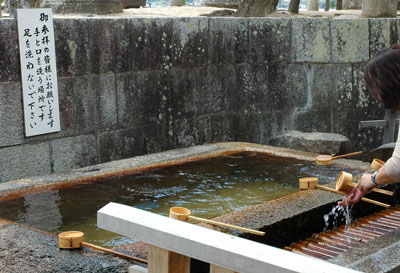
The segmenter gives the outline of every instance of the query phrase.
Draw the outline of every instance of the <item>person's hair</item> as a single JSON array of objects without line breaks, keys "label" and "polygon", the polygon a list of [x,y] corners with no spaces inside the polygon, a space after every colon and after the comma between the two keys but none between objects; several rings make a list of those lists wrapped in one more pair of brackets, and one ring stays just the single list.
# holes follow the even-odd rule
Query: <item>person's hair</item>
[{"label": "person's hair", "polygon": [[390,47],[382,50],[376,53],[372,59],[367,63],[364,74],[364,80],[367,88],[374,97],[379,97],[386,108],[398,111],[400,108],[400,45],[393,45]]}]

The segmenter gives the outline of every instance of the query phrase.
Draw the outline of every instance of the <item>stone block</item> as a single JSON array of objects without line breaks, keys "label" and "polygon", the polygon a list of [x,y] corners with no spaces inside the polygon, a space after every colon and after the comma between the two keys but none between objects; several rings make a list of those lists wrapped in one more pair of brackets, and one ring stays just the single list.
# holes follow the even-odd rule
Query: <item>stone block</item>
[{"label": "stone block", "polygon": [[198,68],[187,71],[181,70],[174,70],[174,86],[172,94],[171,106],[172,110],[171,114],[175,119],[190,118],[197,116],[219,112],[225,110],[225,103],[224,84],[225,70],[221,67],[213,67],[212,66],[205,68]]},{"label": "stone block", "polygon": [[170,147],[185,147],[207,143],[211,141],[210,119],[214,115],[205,115],[199,117],[183,119],[174,120],[170,127],[168,134],[170,141]]},{"label": "stone block", "polygon": [[349,139],[343,135],[332,133],[314,132],[310,133],[297,131],[284,131],[283,134],[272,139],[271,138],[270,144],[274,146],[284,147],[292,149],[299,150],[321,154],[335,154],[346,153],[350,152],[349,149]]},{"label": "stone block", "polygon": [[4,182],[33,176],[37,176],[49,174],[51,172],[50,151],[49,143],[38,143],[36,144],[29,144],[4,148],[0,148],[0,182]]},{"label": "stone block", "polygon": [[178,18],[173,21],[173,37],[172,41],[173,57],[172,64],[174,67],[185,68],[189,68],[203,66],[209,64],[209,37],[208,18],[198,17],[188,17],[186,18]]},{"label": "stone block", "polygon": [[110,130],[114,130],[117,126],[117,96],[115,80],[115,74],[108,74],[106,75],[101,75],[92,77],[91,89],[93,89],[95,93],[96,102],[97,123],[97,127],[99,131]]},{"label": "stone block", "polygon": [[287,107],[288,112],[293,106],[292,98],[289,98],[289,94],[285,89],[281,88],[286,85],[287,76],[286,72],[287,66],[271,64],[269,65],[260,63],[249,66],[245,65],[226,66],[226,91],[227,95],[226,100],[227,110],[246,114],[250,112],[259,113],[280,109],[283,107]]},{"label": "stone block", "polygon": [[73,110],[74,114],[74,120],[76,128],[76,134],[80,135],[87,134],[92,134],[95,132],[97,123],[97,106],[96,90],[93,89],[91,85],[92,80],[92,76],[85,76],[83,77],[75,77],[73,82],[74,106]]},{"label": "stone block", "polygon": [[57,133],[57,137],[62,137],[71,136],[75,134],[75,130],[74,107],[74,101],[73,82],[73,78],[58,78],[59,100],[60,117],[61,127],[61,132]]},{"label": "stone block", "polygon": [[312,131],[329,132],[331,131],[333,120],[332,122],[331,117],[335,108],[335,90],[335,78],[335,66],[326,64],[324,65],[309,65],[305,66],[307,82],[307,99],[304,105],[295,109],[292,114],[291,121],[292,122],[291,129],[308,132]]},{"label": "stone block", "polygon": [[24,122],[22,100],[22,91],[20,83],[0,83],[0,147],[4,147],[14,145],[22,144],[24,140]]},{"label": "stone block", "polygon": [[88,19],[74,19],[56,18],[54,21],[54,26],[56,46],[56,59],[58,77],[69,76],[81,76],[90,74],[89,51],[90,53],[89,44],[89,40]]},{"label": "stone block", "polygon": [[332,62],[337,63],[342,63],[363,62],[368,61],[369,57],[369,28],[368,19],[332,19],[331,22],[332,50]]},{"label": "stone block", "polygon": [[129,53],[132,57],[134,71],[155,70],[169,70],[173,65],[173,60],[175,53],[173,46],[172,48],[173,30],[173,20],[170,18],[135,18],[131,21],[133,25],[132,30],[132,44]]},{"label": "stone block", "polygon": [[296,62],[303,62],[326,63],[330,61],[331,54],[330,19],[314,18],[292,18],[292,48],[293,60]]},{"label": "stone block", "polygon": [[252,18],[249,22],[249,61],[252,63],[291,62],[291,21],[285,18],[281,19],[277,18]]},{"label": "stone block", "polygon": [[336,96],[333,114],[332,118],[333,122],[333,131],[344,135],[350,139],[351,146],[355,149],[368,150],[372,149],[382,144],[382,128],[359,128],[359,121],[376,120],[384,118],[384,108],[378,99],[372,97],[365,88],[363,79],[364,63],[358,64],[347,65],[343,67],[336,67],[336,74],[338,78],[336,85]]},{"label": "stone block", "polygon": [[89,40],[88,46],[89,52],[89,56],[90,72],[94,74],[116,72],[126,72],[132,70],[132,64],[133,60],[132,55],[132,49],[134,48],[132,39],[132,22],[127,18],[117,18],[119,19],[101,20],[94,19],[92,20],[88,20]]},{"label": "stone block", "polygon": [[95,130],[103,131],[106,130],[114,130],[117,126],[117,109],[116,96],[115,77],[113,74],[76,77],[73,83],[74,118],[76,134],[93,134]]},{"label": "stone block", "polygon": [[231,64],[247,63],[249,45],[248,40],[248,20],[241,18],[209,18],[210,38],[210,62],[213,64],[221,65],[226,63]]},{"label": "stone block", "polygon": [[290,102],[290,109],[294,110],[304,108],[307,103],[307,100],[311,89],[311,85],[309,85],[307,74],[308,68],[308,64],[290,64],[286,66],[284,65],[278,65],[279,77],[275,77],[275,82],[273,77],[269,77],[270,88],[275,88],[282,91],[283,90],[288,93],[287,96]]},{"label": "stone block", "polygon": [[397,19],[382,18],[382,19],[369,19],[370,25],[369,24],[370,34],[370,57],[372,57],[376,52],[380,50],[388,47],[397,40],[393,35],[397,34],[396,29],[396,25]]},{"label": "stone block", "polygon": [[170,132],[172,136],[173,144],[174,142],[175,147],[187,147],[192,146],[196,144],[196,134],[194,126],[194,118],[190,119],[185,119],[175,120],[173,123],[173,127]]},{"label": "stone block", "polygon": [[55,172],[60,172],[91,165],[98,163],[97,154],[97,148],[96,137],[93,135],[83,135],[81,136],[71,137],[52,140],[50,143],[52,148],[53,170]]},{"label": "stone block", "polygon": [[0,59],[0,82],[20,81],[20,72],[19,51],[17,29],[17,19],[3,19],[3,17],[0,21],[0,52],[2,52],[2,55]]},{"label": "stone block", "polygon": [[169,149],[176,148],[175,144],[171,143],[171,139],[169,130],[171,125],[166,123],[160,123],[152,122],[145,126],[140,127],[136,129],[141,131],[143,135],[142,141],[143,145],[142,149],[144,152],[144,154],[154,153],[164,151]]},{"label": "stone block", "polygon": [[102,163],[125,158],[131,157],[142,154],[144,153],[143,131],[138,128],[133,129],[106,132],[99,134],[97,138],[99,159],[99,162]]},{"label": "stone block", "polygon": [[134,73],[122,74],[117,76],[118,118],[118,124],[119,128],[130,128],[142,125],[147,125],[151,122],[164,123],[170,120],[172,108],[171,109],[172,100],[171,95],[173,83],[171,72],[165,70],[163,71],[147,71]]}]

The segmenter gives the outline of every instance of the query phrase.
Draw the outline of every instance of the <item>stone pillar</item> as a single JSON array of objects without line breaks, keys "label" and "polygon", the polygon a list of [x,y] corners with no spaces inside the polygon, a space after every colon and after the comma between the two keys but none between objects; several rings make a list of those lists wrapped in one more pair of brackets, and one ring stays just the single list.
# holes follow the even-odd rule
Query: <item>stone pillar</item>
[{"label": "stone pillar", "polygon": [[186,0],[170,0],[170,6],[185,6],[186,4]]},{"label": "stone pillar", "polygon": [[307,10],[312,11],[318,11],[319,9],[319,0],[308,0],[308,5]]},{"label": "stone pillar", "polygon": [[397,15],[398,4],[398,0],[363,0],[362,3],[362,11],[361,16],[364,17],[372,18],[385,17],[396,17]]},{"label": "stone pillar", "polygon": [[344,10],[353,9],[361,9],[362,0],[343,0],[343,8]]}]

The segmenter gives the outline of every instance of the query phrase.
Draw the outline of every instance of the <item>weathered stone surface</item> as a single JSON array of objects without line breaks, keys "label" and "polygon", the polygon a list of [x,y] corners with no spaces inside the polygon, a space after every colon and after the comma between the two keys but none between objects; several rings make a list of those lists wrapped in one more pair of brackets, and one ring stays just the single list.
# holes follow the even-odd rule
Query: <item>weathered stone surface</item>
[{"label": "weathered stone surface", "polygon": [[248,54],[248,20],[241,18],[209,18],[210,38],[210,60],[212,64],[222,65],[226,63],[233,64],[247,62]]},{"label": "weathered stone surface", "polygon": [[169,18],[148,18],[144,19],[138,18],[132,19],[132,44],[127,55],[128,56],[132,55],[133,67],[134,71],[153,70],[161,70],[163,69],[168,70],[172,68],[174,63],[173,60],[176,52],[173,46],[173,25],[172,27],[173,20]]},{"label": "weathered stone surface", "polygon": [[146,126],[151,122],[168,123],[171,117],[171,106],[172,100],[171,95],[173,83],[173,80],[170,72],[166,70],[164,71],[147,71],[129,74],[119,75],[117,79],[118,115],[118,119],[119,128],[131,128],[139,125]]},{"label": "weathered stone surface", "polygon": [[60,119],[61,127],[61,131],[55,135],[58,137],[62,137],[71,136],[75,134],[75,130],[74,107],[74,103],[73,80],[70,78],[58,78],[59,99]]},{"label": "weathered stone surface", "polygon": [[318,153],[323,154],[334,154],[345,153],[349,152],[349,139],[343,135],[331,133],[314,132],[310,133],[297,131],[286,131],[281,135],[275,138],[271,139],[270,144],[276,146],[283,147],[310,152]]},{"label": "weathered stone surface", "polygon": [[60,172],[81,167],[92,165],[98,163],[97,155],[97,151],[96,138],[94,135],[81,135],[83,136],[72,137],[57,139],[51,141],[53,165],[53,172]]},{"label": "weathered stone surface", "polygon": [[0,18],[0,52],[2,52],[2,55],[0,59],[0,82],[20,81],[20,74],[19,51],[17,30],[17,21],[14,19],[6,19]]},{"label": "weathered stone surface", "polygon": [[343,9],[347,10],[348,9],[361,9],[362,4],[362,0],[343,0]]},{"label": "weathered stone surface", "polygon": [[75,77],[73,85],[74,98],[76,98],[74,102],[74,120],[77,134],[92,134],[95,132],[97,121],[96,119],[97,115],[97,103],[96,105],[97,98],[95,97],[96,91],[91,88],[92,76],[86,76],[84,77]]},{"label": "weathered stone surface", "polygon": [[22,91],[20,83],[0,83],[0,147],[4,147],[13,145],[17,145],[23,143],[24,137],[24,125],[23,116],[22,95]]},{"label": "weathered stone surface", "polygon": [[71,14],[78,13],[83,14],[87,13],[92,14],[100,14],[115,13],[122,12],[122,5],[121,1],[115,0],[100,0],[92,1],[70,0],[44,0],[40,3],[40,7],[45,8],[52,8],[53,12],[57,14]]},{"label": "weathered stone surface", "polygon": [[102,131],[107,130],[111,130],[117,127],[117,110],[116,95],[115,78],[113,74],[103,74],[105,75],[80,77],[76,78],[73,85],[74,98],[74,110],[73,108],[76,130],[76,134],[92,134],[96,129]]},{"label": "weathered stone surface", "polygon": [[7,223],[0,225],[0,255],[3,259],[0,259],[0,265],[3,273],[22,272],[38,272],[71,273],[77,272],[88,273],[96,272],[103,273],[128,273],[128,267],[133,264],[121,258],[114,257],[110,255],[84,248],[81,250],[59,250],[57,237],[34,230],[24,226]]},{"label": "weathered stone surface", "polygon": [[4,148],[0,148],[0,182],[6,182],[4,181],[14,180],[26,177],[49,174],[51,172],[50,159],[50,148],[48,143],[40,143],[36,144],[29,144]]},{"label": "weathered stone surface", "polygon": [[311,86],[309,86],[308,77],[307,78],[308,64],[290,64],[279,68],[284,71],[281,75],[284,79],[278,77],[274,84],[272,88],[277,88],[281,90],[286,87],[288,91],[288,97],[293,110],[304,108],[307,103],[308,96],[311,95]]},{"label": "weathered stone surface", "polygon": [[397,19],[391,19],[387,18],[381,19],[370,20],[370,26],[369,30],[370,34],[370,58],[378,51],[385,48],[389,47],[397,39],[393,36],[398,33],[396,33],[396,25]]},{"label": "weathered stone surface", "polygon": [[195,17],[197,18],[191,18],[181,18],[173,20],[173,37],[172,41],[173,55],[172,65],[181,68],[183,67],[188,68],[209,65],[209,39],[208,18]]},{"label": "weathered stone surface", "polygon": [[307,62],[328,63],[330,60],[331,54],[330,19],[312,18],[292,18],[292,53],[295,62]]},{"label": "weathered stone surface", "polygon": [[249,61],[252,63],[291,62],[291,20],[274,18],[254,18],[249,21]]},{"label": "weathered stone surface", "polygon": [[264,64],[253,65],[253,66],[242,65],[226,66],[226,74],[227,98],[226,96],[227,111],[241,113],[245,114],[251,112],[259,112],[268,108],[271,104],[271,99],[268,95],[268,66]]},{"label": "weathered stone surface", "polygon": [[240,0],[239,4],[237,12],[236,11],[237,16],[244,17],[263,17],[268,15],[274,12],[275,11],[278,4],[278,0]]},{"label": "weathered stone surface", "polygon": [[[333,118],[334,124],[333,131],[345,135],[350,139],[351,145],[355,149],[366,149],[366,147],[376,147],[382,144],[382,128],[359,128],[359,122],[361,121],[382,119],[384,115],[384,110],[379,101],[371,96],[365,88],[363,81],[363,73],[365,64],[354,64],[336,68],[335,74],[337,78],[336,89],[337,93],[335,99],[337,102],[335,111],[333,113]],[[350,119],[348,112],[352,113]]]},{"label": "weathered stone surface", "polygon": [[224,77],[224,69],[220,67],[210,67],[206,68],[197,68],[185,73],[181,70],[174,70],[174,86],[172,94],[171,114],[174,119],[189,118],[223,111],[225,108]]},{"label": "weathered stone surface", "polygon": [[86,19],[56,18],[54,21],[54,32],[55,36],[57,73],[59,77],[68,76],[80,76],[90,74],[89,65],[89,37],[88,22]]},{"label": "weathered stone surface", "polygon": [[89,50],[90,70],[91,73],[108,73],[112,72],[116,73],[130,71],[132,70],[133,57],[131,52],[134,47],[132,40],[132,23],[129,18],[118,18],[120,19],[104,20],[88,20],[89,40],[87,44]]},{"label": "weathered stone surface", "polygon": [[368,19],[332,19],[331,22],[332,48],[332,61],[335,63],[342,63],[363,62],[368,61],[369,57],[369,42]]},{"label": "weathered stone surface", "polygon": [[99,163],[107,162],[119,159],[127,158],[146,153],[145,149],[145,145],[143,127],[136,127],[138,128],[120,130],[102,133],[98,137]]},{"label": "weathered stone surface", "polygon": [[114,74],[109,74],[103,75],[96,76],[92,78],[92,84],[91,89],[95,91],[96,104],[95,106],[97,110],[98,130],[103,131],[115,129],[117,126],[117,108],[116,87],[115,78]]},{"label": "weathered stone surface", "polygon": [[334,67],[331,65],[310,65],[306,67],[307,83],[308,87],[306,104],[302,107],[295,110],[292,115],[292,129],[302,131],[309,131],[332,132],[332,119],[330,118],[334,109],[333,102],[334,94],[331,90],[335,90],[334,77]]},{"label": "weathered stone surface", "polygon": [[394,17],[394,19],[397,15],[398,4],[398,0],[362,0],[362,8],[361,17],[370,17],[375,18],[382,17]]}]

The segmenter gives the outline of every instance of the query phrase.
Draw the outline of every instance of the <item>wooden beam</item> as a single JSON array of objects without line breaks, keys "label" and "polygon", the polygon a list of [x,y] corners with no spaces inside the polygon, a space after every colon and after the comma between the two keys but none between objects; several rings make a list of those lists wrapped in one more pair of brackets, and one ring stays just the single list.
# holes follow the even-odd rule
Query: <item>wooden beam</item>
[{"label": "wooden beam", "polygon": [[[291,273],[295,272],[310,273],[351,273],[360,272],[354,270],[313,258],[300,255],[288,251],[220,232],[152,213],[125,205],[114,203],[109,203],[97,212],[97,221],[98,227],[133,238],[141,240],[150,244],[179,254],[197,259],[235,272],[246,273],[261,273],[270,272]],[[164,258],[159,261],[165,264]]]},{"label": "wooden beam", "polygon": [[148,273],[190,273],[190,258],[168,250],[151,245],[149,245],[148,260],[149,261],[148,266]]},{"label": "wooden beam", "polygon": [[214,265],[210,265],[210,273],[238,273],[236,272],[235,272],[231,270],[219,267],[219,266]]}]

